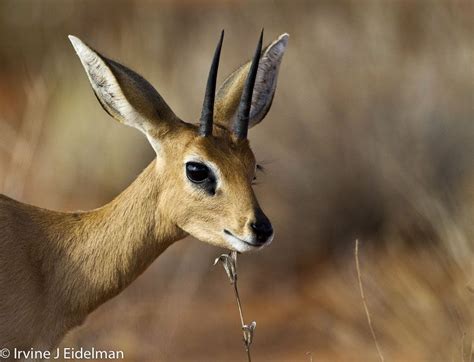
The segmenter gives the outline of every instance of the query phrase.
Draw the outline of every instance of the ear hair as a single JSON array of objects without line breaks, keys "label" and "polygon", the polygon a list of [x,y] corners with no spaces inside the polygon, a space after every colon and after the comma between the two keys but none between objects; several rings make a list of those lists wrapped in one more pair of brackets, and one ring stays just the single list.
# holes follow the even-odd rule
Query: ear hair
[{"label": "ear hair", "polygon": [[285,33],[272,43],[268,47],[264,49],[262,57],[259,63],[259,69],[257,73],[257,78],[254,90],[255,95],[252,99],[252,105],[250,117],[250,128],[262,121],[268,112],[271,106],[276,89],[279,69],[286,47],[288,43],[289,35]]},{"label": "ear hair", "polygon": [[70,35],[69,38],[85,70],[95,94],[103,108],[113,117],[120,122],[138,129],[147,135],[151,129],[166,129],[179,120],[153,86],[137,73],[122,65],[103,56],[88,46],[78,38]]},{"label": "ear hair", "polygon": [[[270,109],[275,92],[277,83],[279,68],[289,39],[289,35],[285,33],[265,48],[262,52],[252,98],[252,103],[250,112],[249,127],[253,127],[262,121]],[[230,130],[236,116],[236,112],[250,67],[251,62],[247,62],[229,75],[218,90],[216,98],[216,111],[215,122]]]}]

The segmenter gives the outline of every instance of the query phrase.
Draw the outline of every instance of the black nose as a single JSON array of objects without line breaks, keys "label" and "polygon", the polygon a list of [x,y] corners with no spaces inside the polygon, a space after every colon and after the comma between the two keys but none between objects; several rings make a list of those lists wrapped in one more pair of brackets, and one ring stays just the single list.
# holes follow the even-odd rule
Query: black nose
[{"label": "black nose", "polygon": [[251,227],[254,232],[256,236],[256,240],[258,244],[263,244],[268,241],[268,239],[272,236],[273,232],[273,228],[270,222],[266,216],[262,213],[257,219],[254,223],[251,224]]}]

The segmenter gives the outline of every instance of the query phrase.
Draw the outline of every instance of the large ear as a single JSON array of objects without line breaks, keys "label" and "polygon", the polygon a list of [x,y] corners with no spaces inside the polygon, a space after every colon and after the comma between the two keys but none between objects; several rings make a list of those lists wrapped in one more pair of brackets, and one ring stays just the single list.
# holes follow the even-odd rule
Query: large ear
[{"label": "large ear", "polygon": [[[260,59],[255,85],[253,92],[249,123],[249,128],[254,126],[263,120],[271,106],[277,83],[279,69],[288,41],[289,35],[285,33],[273,42],[262,51],[262,55]],[[233,72],[223,83],[217,92],[215,108],[215,122],[225,127],[230,130],[235,120],[237,110],[251,63],[250,61]]]},{"label": "large ear", "polygon": [[149,137],[151,129],[163,134],[174,125],[179,119],[151,84],[138,74],[124,66],[105,57],[89,47],[77,37],[68,36],[86,72],[95,94],[105,111],[121,123],[137,128]]}]

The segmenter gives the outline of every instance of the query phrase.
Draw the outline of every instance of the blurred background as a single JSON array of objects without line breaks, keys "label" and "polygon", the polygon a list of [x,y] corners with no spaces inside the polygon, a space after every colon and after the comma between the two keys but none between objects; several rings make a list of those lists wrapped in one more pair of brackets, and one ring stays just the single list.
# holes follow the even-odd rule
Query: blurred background
[{"label": "blurred background", "polygon": [[[221,28],[227,33],[220,68],[220,80],[251,56],[262,25],[268,42],[287,31],[291,36],[283,61],[273,107],[263,123],[251,131],[250,141],[258,159],[266,168],[255,189],[277,232],[273,244],[260,252],[239,256],[239,285],[246,319],[258,321],[252,352],[255,361],[378,360],[359,290],[354,258],[355,239],[360,241],[359,259],[366,300],[383,356],[388,360],[447,360],[468,361],[473,358],[474,308],[473,228],[474,202],[474,5],[473,1],[283,1],[195,0],[129,1],[0,1],[0,191],[8,196],[46,208],[62,210],[91,209],[107,203],[131,183],[154,157],[151,147],[139,133],[116,123],[101,109],[66,35],[73,33],[109,57],[131,67],[150,81],[183,120],[198,120],[209,64]],[[61,346],[123,350],[128,361],[245,361],[238,316],[232,289],[221,267],[212,267],[213,259],[224,251],[189,238],[172,245],[131,287],[90,315],[85,324],[68,335]]]}]

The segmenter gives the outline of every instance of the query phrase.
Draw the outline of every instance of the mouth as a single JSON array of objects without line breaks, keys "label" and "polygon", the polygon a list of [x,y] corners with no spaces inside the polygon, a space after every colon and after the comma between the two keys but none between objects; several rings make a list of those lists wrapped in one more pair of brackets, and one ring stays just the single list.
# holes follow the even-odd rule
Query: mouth
[{"label": "mouth", "polygon": [[232,239],[238,241],[247,245],[253,248],[259,248],[263,247],[266,243],[254,243],[240,238],[234,235],[233,233],[226,229],[224,229],[224,234],[225,234]]},{"label": "mouth", "polygon": [[224,229],[224,234],[226,234],[229,241],[230,238],[231,243],[236,241],[241,243],[245,244],[247,248],[259,249],[266,245],[267,243],[268,242],[260,243],[256,243],[243,239],[240,238],[234,235],[233,233],[226,229]]}]

